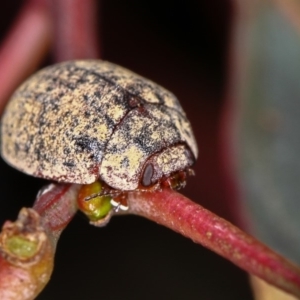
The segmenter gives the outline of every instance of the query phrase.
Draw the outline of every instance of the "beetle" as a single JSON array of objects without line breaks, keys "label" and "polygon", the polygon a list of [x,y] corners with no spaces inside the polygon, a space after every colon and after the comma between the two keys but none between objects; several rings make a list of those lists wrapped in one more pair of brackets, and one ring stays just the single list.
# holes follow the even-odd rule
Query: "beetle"
[{"label": "beetle", "polygon": [[2,156],[7,163],[28,174],[60,182],[87,184],[100,180],[106,184],[106,194],[139,190],[146,190],[165,184],[175,188],[183,185],[186,174],[197,158],[198,152],[196,142],[189,122],[180,104],[174,95],[162,87],[126,69],[106,61],[96,60],[78,60],[60,63],[45,68],[30,77],[15,91],[4,112],[1,129],[2,140],[1,145]]}]

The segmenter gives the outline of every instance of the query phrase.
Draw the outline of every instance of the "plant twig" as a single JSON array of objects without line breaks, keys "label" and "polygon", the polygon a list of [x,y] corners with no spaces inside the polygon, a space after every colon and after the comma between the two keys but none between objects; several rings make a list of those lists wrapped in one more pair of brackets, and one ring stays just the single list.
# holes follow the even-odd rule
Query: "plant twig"
[{"label": "plant twig", "polygon": [[32,0],[27,2],[27,3],[21,11],[12,28],[5,39],[0,49],[0,114],[1,114],[5,104],[9,97],[16,88],[28,75],[34,71],[41,62],[45,55],[49,47],[52,35],[51,23],[45,0]]},{"label": "plant twig", "polygon": [[53,250],[50,241],[42,228],[39,215],[34,210],[23,208],[20,213],[17,221],[13,223],[8,221],[4,224],[0,238],[0,298],[3,300],[33,299],[42,289],[48,281],[52,272],[53,266]]},{"label": "plant twig", "polygon": [[49,281],[53,268],[54,257],[56,246],[60,233],[67,225],[77,211],[76,202],[79,186],[75,185],[50,185],[41,191],[38,196],[33,209],[25,208],[21,209],[19,216],[16,222],[7,221],[4,225],[0,237],[0,300],[21,300],[34,299]]},{"label": "plant twig", "polygon": [[[131,213],[145,217],[174,230],[226,258],[245,270],[263,279],[271,284],[296,296],[300,297],[300,270],[288,261],[228,222],[189,200],[180,194],[168,189],[157,192],[140,192],[130,193],[128,200]],[[52,245],[51,250],[46,257],[36,253],[34,257],[40,257],[39,263],[46,261],[48,269],[44,276],[48,280],[52,271],[53,258],[57,241],[60,234],[77,211],[77,195],[80,185],[55,185],[51,184],[39,195],[34,207],[39,214],[35,226],[31,226],[30,233],[35,231],[31,229],[35,227],[37,232],[42,232],[47,237],[46,241]],[[20,270],[18,263],[21,259],[13,260],[7,259],[8,255],[6,238],[7,234],[7,228],[10,221],[4,227],[0,238],[1,242],[2,263],[1,267],[2,279],[8,277],[8,270],[17,277]],[[16,290],[16,285],[8,286],[7,281],[1,280],[5,283],[0,283],[0,295],[4,291]],[[36,278],[32,278],[31,285],[36,285],[35,290],[39,292],[46,282],[36,282]],[[11,236],[24,237],[24,229]],[[5,298],[3,295],[1,299],[32,299],[30,298]],[[25,228],[33,222],[23,221]],[[31,265],[27,272],[32,273]],[[21,252],[19,250],[13,249],[16,253]],[[23,264],[20,269],[24,270]]]},{"label": "plant twig", "polygon": [[92,0],[53,0],[52,3],[53,19],[55,20],[54,27],[54,33],[55,37],[54,44],[54,56],[56,61],[62,61],[76,59],[82,59],[86,58],[90,59],[99,57],[99,52],[97,26],[97,10],[96,1]]},{"label": "plant twig", "polygon": [[130,193],[129,200],[130,213],[136,214],[146,217],[179,233],[208,248],[229,260],[246,271],[263,279],[271,284],[296,296],[300,297],[300,269],[255,239],[239,229],[227,221],[219,217],[176,192],[168,190],[154,193]]},{"label": "plant twig", "polygon": [[56,243],[62,231],[68,224],[71,220],[77,211],[77,194],[80,188],[80,185],[62,184],[50,184],[42,189],[39,193],[33,207],[34,210],[38,212],[42,220],[42,224],[48,235],[54,243]]}]

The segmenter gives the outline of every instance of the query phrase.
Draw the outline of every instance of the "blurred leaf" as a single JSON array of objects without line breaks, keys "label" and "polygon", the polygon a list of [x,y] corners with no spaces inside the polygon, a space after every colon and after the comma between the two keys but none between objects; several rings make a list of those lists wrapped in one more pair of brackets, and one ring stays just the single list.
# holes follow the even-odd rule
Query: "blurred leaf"
[{"label": "blurred leaf", "polygon": [[261,1],[258,6],[252,18],[251,33],[248,37],[249,50],[247,60],[246,88],[243,97],[243,112],[240,136],[241,146],[243,179],[248,209],[255,234],[270,246],[296,262],[300,264],[300,161],[298,157],[300,149],[300,36],[291,22],[278,7],[268,1]]}]

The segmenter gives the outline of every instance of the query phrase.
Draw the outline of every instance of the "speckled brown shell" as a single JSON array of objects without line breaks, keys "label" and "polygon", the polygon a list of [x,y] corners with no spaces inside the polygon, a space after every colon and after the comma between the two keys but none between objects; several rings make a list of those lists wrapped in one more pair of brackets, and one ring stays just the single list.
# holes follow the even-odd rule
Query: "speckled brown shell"
[{"label": "speckled brown shell", "polygon": [[133,190],[138,187],[147,161],[151,160],[155,167],[152,176],[158,178],[189,167],[197,156],[197,146],[189,123],[176,97],[165,89],[130,71],[108,62],[96,60],[65,62],[48,67],[38,72],[22,84],[15,93],[7,106],[2,119],[2,156],[11,165],[28,174],[63,182],[86,184],[96,181],[99,177],[112,187],[121,190]]}]

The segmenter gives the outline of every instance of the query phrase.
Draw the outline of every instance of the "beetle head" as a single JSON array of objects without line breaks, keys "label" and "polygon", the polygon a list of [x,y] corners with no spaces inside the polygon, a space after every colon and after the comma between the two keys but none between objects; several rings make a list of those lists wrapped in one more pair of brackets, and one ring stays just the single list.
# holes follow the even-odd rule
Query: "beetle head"
[{"label": "beetle head", "polygon": [[179,144],[165,149],[149,158],[146,162],[143,169],[142,175],[140,179],[140,185],[143,187],[150,187],[158,182],[160,182],[167,179],[176,173],[187,170],[191,166],[193,165],[194,161],[193,154],[192,156],[191,152],[185,145]]}]

